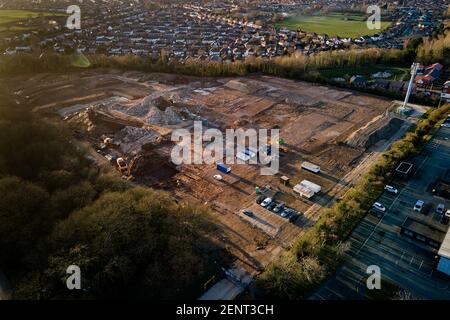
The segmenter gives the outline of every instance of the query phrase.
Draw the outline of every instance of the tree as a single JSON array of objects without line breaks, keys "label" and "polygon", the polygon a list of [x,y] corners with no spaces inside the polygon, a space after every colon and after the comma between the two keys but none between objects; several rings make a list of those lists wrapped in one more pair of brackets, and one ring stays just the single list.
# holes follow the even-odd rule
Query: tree
[{"label": "tree", "polygon": [[[99,199],[63,220],[55,229],[50,238],[49,244],[51,253],[46,268],[18,286],[16,293],[17,298],[103,298],[126,297],[166,298],[187,297],[191,290],[201,283],[209,266],[206,260],[196,249],[199,241],[210,228],[206,216],[206,208],[190,205],[177,205],[164,193],[142,188],[134,188],[123,192],[106,192]],[[85,291],[75,293],[67,290],[64,281],[66,268],[73,263],[81,268]]]},{"label": "tree", "polygon": [[13,268],[23,262],[23,258],[30,252],[35,245],[35,241],[44,235],[49,231],[51,225],[52,213],[48,205],[49,194],[45,190],[38,186],[16,177],[7,177],[0,180],[0,221],[0,264],[4,264],[9,268]]}]

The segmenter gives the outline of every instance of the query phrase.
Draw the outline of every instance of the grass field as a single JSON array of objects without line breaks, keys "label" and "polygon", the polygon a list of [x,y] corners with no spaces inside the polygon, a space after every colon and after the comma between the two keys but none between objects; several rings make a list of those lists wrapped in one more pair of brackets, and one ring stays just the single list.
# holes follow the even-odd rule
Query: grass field
[{"label": "grass field", "polygon": [[[279,23],[275,24],[275,27],[280,28],[284,27],[293,30],[300,29],[309,32],[315,32],[319,34],[326,34],[330,36],[349,37],[353,37],[353,38],[365,35],[372,35],[381,31],[379,30],[371,30],[367,28],[366,21],[366,16],[362,14],[330,13],[323,15],[301,15],[290,17]],[[390,26],[391,22],[386,21],[381,23],[382,30]]]},{"label": "grass field", "polygon": [[337,68],[320,70],[319,72],[322,77],[329,78],[342,77],[356,75],[362,75],[368,78],[374,73],[388,71],[393,75],[388,80],[406,80],[409,78],[409,74],[410,68],[394,67],[384,66],[378,65],[376,66],[363,67],[353,68],[349,67],[343,68]]},{"label": "grass field", "polygon": [[23,19],[37,17],[41,15],[44,16],[56,16],[61,14],[46,12],[38,12],[22,10],[0,10],[0,32],[8,30],[12,32],[17,31],[21,31],[28,30],[28,28],[18,25],[18,22]]}]

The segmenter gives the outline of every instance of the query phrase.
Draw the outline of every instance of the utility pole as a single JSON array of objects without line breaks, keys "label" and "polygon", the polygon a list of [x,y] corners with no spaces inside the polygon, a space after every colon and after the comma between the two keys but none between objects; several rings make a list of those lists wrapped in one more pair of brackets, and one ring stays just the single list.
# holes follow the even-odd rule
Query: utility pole
[{"label": "utility pole", "polygon": [[410,96],[412,90],[415,77],[420,64],[418,63],[413,63],[411,67],[411,76],[408,87],[405,99],[403,104],[401,108],[401,110],[405,111],[407,110],[407,106]]}]

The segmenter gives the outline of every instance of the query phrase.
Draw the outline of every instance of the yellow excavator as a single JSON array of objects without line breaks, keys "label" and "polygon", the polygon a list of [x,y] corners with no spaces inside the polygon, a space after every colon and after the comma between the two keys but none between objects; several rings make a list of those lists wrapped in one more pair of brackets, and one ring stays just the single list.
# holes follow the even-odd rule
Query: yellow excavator
[{"label": "yellow excavator", "polygon": [[122,175],[122,179],[128,180],[129,181],[134,180],[134,176],[132,175],[132,171],[136,163],[141,156],[142,155],[137,155],[131,160],[129,164],[127,164],[125,160],[122,158],[118,158],[116,162],[117,162],[118,169],[121,173]]},{"label": "yellow excavator", "polygon": [[277,142],[272,142],[272,140],[269,136],[268,140],[268,144],[272,146],[275,145],[277,145],[280,151],[280,152],[284,153],[288,153],[289,151],[289,149],[285,146],[284,145],[284,139],[281,138],[276,141]]}]

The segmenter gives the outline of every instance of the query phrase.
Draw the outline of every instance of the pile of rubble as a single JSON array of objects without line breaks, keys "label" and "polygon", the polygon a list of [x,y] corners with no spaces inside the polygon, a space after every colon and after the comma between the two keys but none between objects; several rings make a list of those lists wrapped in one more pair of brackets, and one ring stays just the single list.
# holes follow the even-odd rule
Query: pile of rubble
[{"label": "pile of rubble", "polygon": [[129,115],[138,117],[144,120],[146,123],[156,125],[173,125],[178,124],[185,118],[181,115],[186,112],[174,106],[175,104],[179,104],[183,101],[178,95],[174,93],[164,96],[160,93],[150,95],[143,99],[143,101],[129,108],[126,112]]},{"label": "pile of rubble", "polygon": [[89,115],[89,110],[85,110],[80,112],[79,112],[72,116],[68,121],[69,123],[73,124],[87,132],[91,132],[95,129],[95,125],[91,119]]},{"label": "pile of rubble", "polygon": [[143,128],[127,126],[115,134],[114,140],[120,142],[120,149],[125,153],[135,154],[139,152],[143,145],[154,142],[160,138],[160,134],[154,130]]}]

